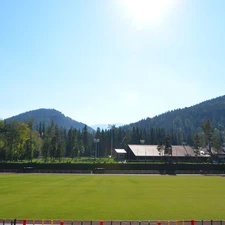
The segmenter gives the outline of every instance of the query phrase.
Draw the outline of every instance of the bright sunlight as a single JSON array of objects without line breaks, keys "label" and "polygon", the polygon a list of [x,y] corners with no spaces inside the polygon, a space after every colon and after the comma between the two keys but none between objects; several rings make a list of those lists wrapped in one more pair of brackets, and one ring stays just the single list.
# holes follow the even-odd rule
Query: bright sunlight
[{"label": "bright sunlight", "polygon": [[145,24],[156,24],[160,23],[163,18],[170,9],[174,6],[177,1],[178,0],[122,0],[121,2],[126,11],[128,11],[129,15],[134,21],[136,24],[137,22],[138,28],[140,28]]}]

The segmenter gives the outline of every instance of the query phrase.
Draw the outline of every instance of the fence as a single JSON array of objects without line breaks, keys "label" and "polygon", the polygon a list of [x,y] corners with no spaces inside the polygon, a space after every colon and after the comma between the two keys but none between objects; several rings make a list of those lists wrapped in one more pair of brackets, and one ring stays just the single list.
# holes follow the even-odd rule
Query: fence
[{"label": "fence", "polygon": [[7,220],[0,219],[0,225],[51,225],[225,225],[225,222],[222,220],[194,220],[186,221],[188,220],[164,221],[154,221],[156,220],[150,221],[101,221],[85,221],[57,220],[17,220],[5,219]]}]

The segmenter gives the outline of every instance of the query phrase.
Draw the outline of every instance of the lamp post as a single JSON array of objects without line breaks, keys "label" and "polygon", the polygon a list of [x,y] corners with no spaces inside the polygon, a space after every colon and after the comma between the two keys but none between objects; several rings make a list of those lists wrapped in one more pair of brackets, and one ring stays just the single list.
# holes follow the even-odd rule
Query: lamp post
[{"label": "lamp post", "polygon": [[95,158],[97,158],[97,144],[100,140],[101,139],[96,139],[95,137],[94,142],[96,144],[95,153]]},{"label": "lamp post", "polygon": [[109,124],[108,127],[111,131],[111,156],[112,158],[113,146],[113,131],[115,127],[115,124]]},{"label": "lamp post", "polygon": [[[42,154],[42,149],[41,149],[38,154],[38,158],[40,159],[43,155]],[[42,140],[44,138],[44,134],[45,133],[41,132],[40,137]],[[43,142],[42,141],[42,143],[43,143]]]},{"label": "lamp post", "polygon": [[[146,143],[145,142],[145,140],[141,139],[140,142],[142,144]],[[145,149],[145,164],[146,162],[146,147]]]}]

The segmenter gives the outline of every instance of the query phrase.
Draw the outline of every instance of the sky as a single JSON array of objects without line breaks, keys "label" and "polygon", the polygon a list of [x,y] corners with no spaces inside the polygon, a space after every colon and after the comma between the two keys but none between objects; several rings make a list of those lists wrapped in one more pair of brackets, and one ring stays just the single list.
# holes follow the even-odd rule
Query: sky
[{"label": "sky", "polygon": [[91,0],[0,0],[0,118],[4,119],[28,111],[41,108],[53,108],[74,119],[89,125],[119,123],[127,124],[158,115],[173,109],[188,107],[209,99],[224,95],[225,77],[225,0]]}]

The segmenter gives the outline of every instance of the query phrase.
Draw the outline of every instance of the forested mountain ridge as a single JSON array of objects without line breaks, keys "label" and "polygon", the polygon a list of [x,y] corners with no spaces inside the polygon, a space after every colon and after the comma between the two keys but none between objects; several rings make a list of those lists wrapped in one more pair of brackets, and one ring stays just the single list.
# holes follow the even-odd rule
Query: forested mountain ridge
[{"label": "forested mountain ridge", "polygon": [[[71,128],[72,127],[76,129],[82,130],[84,128],[85,124],[74,120],[69,117],[66,116],[60,112],[54,109],[47,109],[41,108],[43,109],[39,109],[30,111],[14,116],[10,118],[5,119],[6,122],[14,120],[22,122],[26,122],[30,119],[33,119],[34,121],[34,128],[38,128],[40,123],[45,123],[45,126],[49,125],[53,119],[54,121],[54,123],[60,127],[67,130]],[[94,129],[90,127],[86,127],[89,132],[93,132],[95,130]]]},{"label": "forested mountain ridge", "polygon": [[[40,156],[46,160],[51,159],[53,162],[56,158],[60,160],[64,157],[78,158],[81,157],[108,157],[111,153],[113,148],[122,148],[127,150],[129,144],[140,144],[142,140],[148,145],[158,145],[159,148],[169,152],[174,145],[191,145],[195,150],[195,154],[199,155],[201,149],[206,149],[212,155],[215,153],[221,153],[221,146],[225,147],[225,95],[199,104],[188,108],[174,110],[155,117],[151,119],[150,118],[122,127],[117,128],[113,125],[110,129],[102,130],[99,128],[94,132],[88,132],[88,127],[81,123],[76,122],[73,129],[72,119],[66,117],[61,113],[55,110],[51,110],[41,109],[21,114],[15,117],[9,118],[6,122],[0,120],[0,161],[20,160],[25,159],[31,160]],[[34,121],[36,125],[33,125]]]},{"label": "forested mountain ridge", "polygon": [[160,128],[164,128],[166,131],[175,130],[181,129],[183,133],[195,133],[201,131],[201,125],[206,118],[210,119],[211,122],[214,128],[216,128],[221,131],[225,131],[225,96],[221,96],[210,100],[208,100],[190,107],[186,107],[182,109],[178,109],[170,111],[154,117],[150,118],[143,119],[137,122],[124,126],[122,128],[126,130],[135,127],[142,129]]}]

